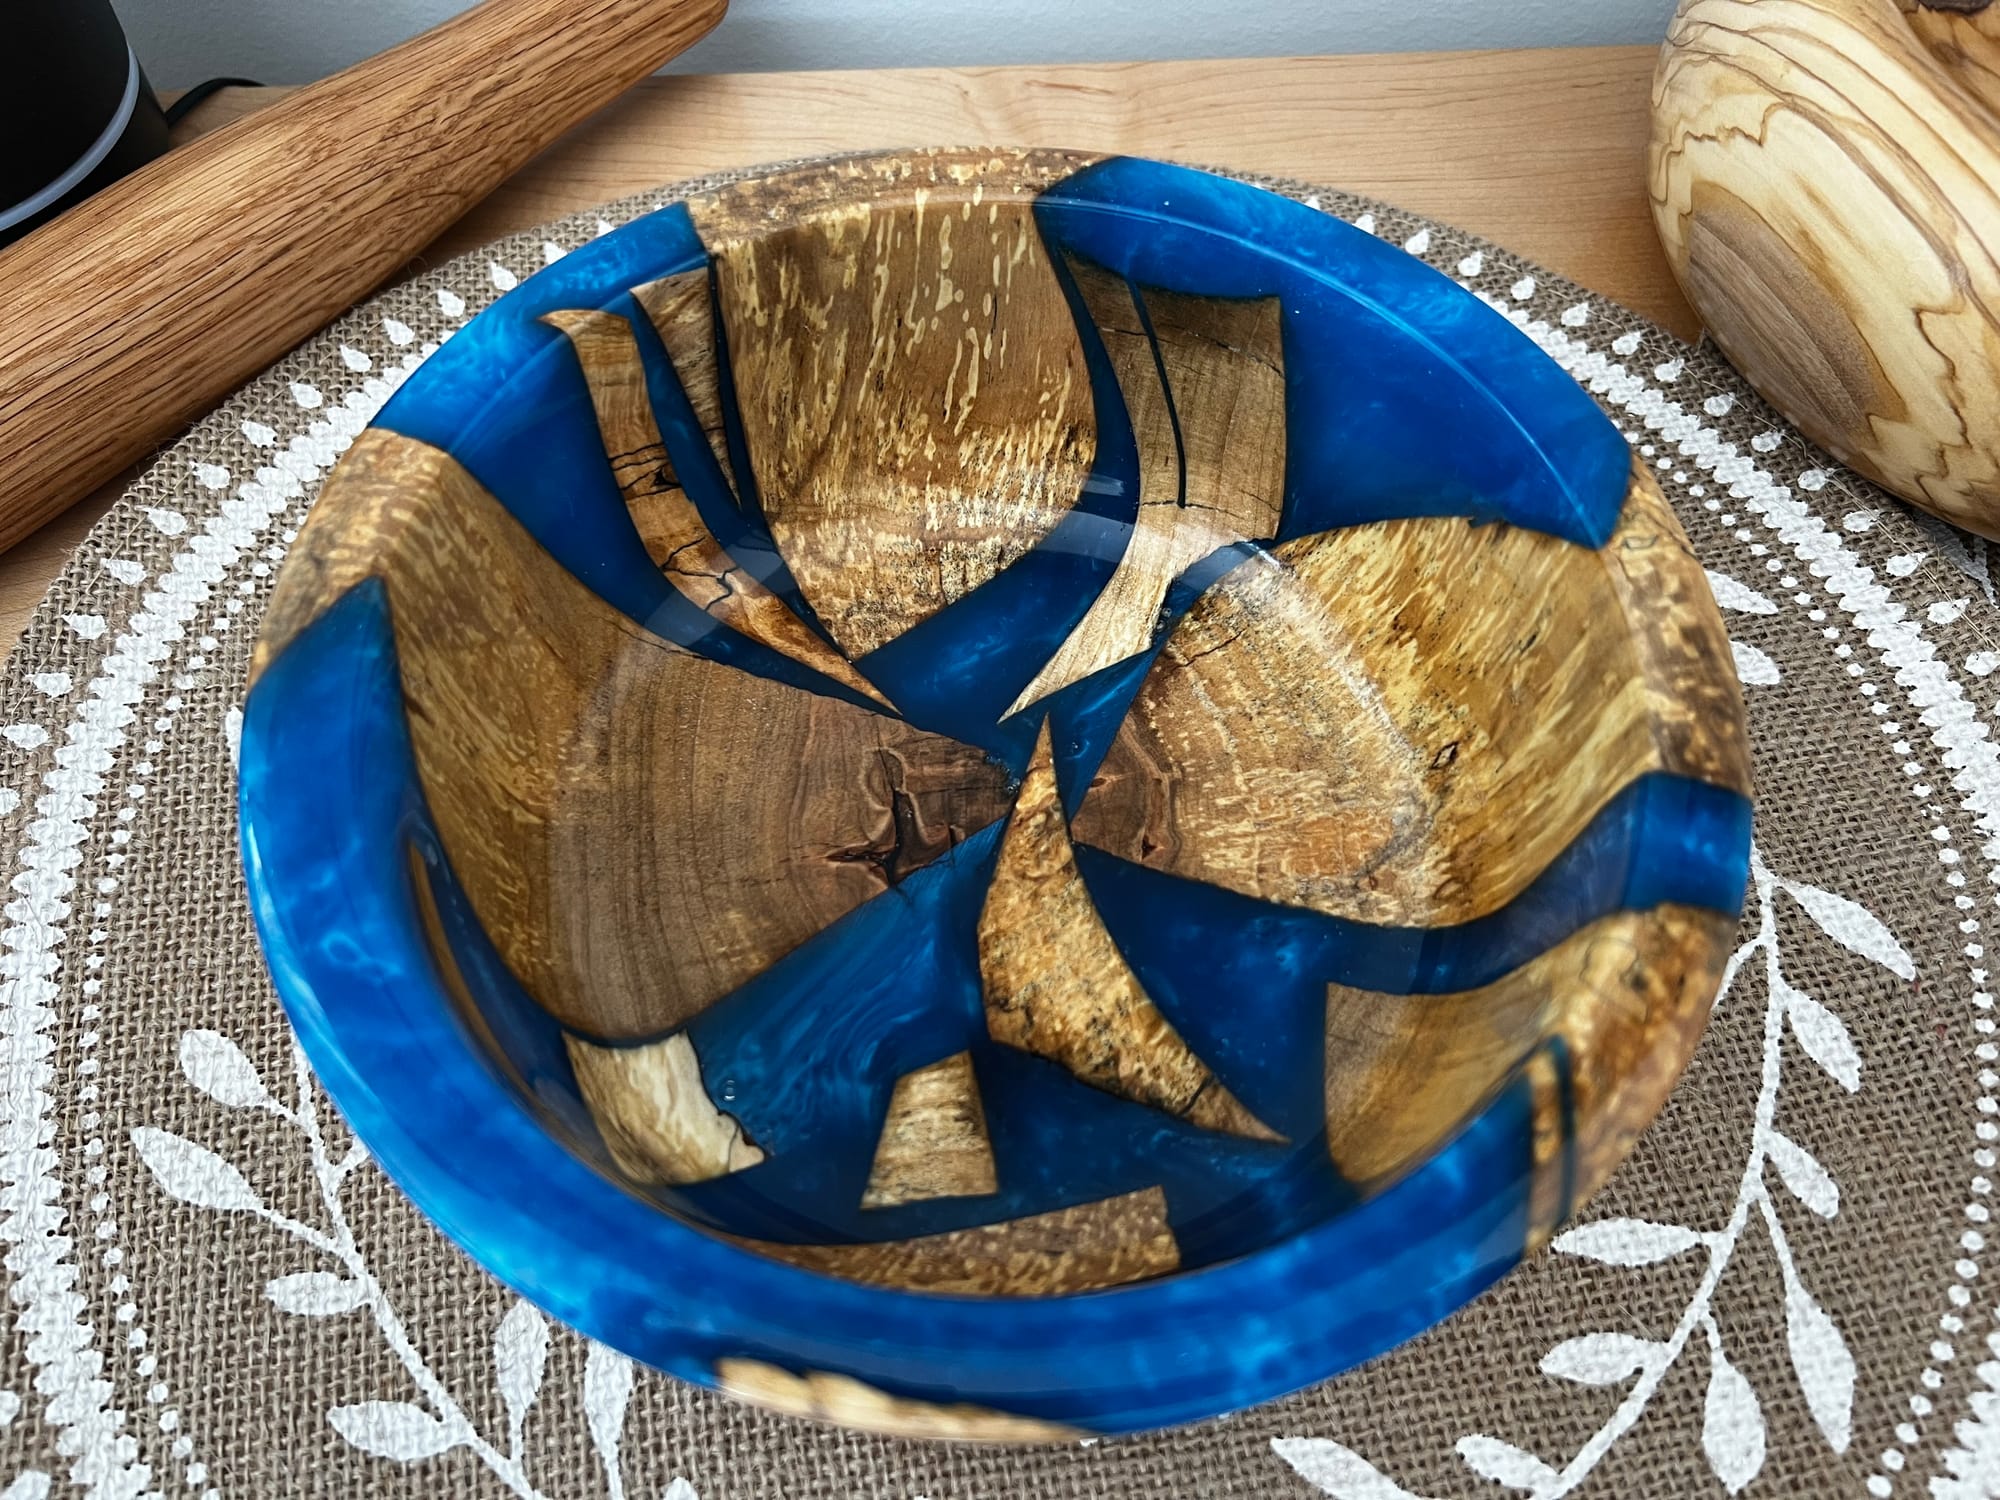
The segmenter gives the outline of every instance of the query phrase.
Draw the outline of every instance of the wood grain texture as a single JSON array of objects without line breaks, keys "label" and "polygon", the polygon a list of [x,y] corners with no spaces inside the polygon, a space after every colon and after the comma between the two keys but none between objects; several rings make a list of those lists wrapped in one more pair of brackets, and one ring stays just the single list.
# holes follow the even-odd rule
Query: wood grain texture
[{"label": "wood grain texture", "polygon": [[[545,315],[543,320],[567,334],[576,353],[592,398],[608,460],[647,551],[679,593],[723,624],[890,708],[888,700],[779,599],[729,557],[705,525],[672,464],[654,416],[636,338],[623,316],[596,310],[562,310]],[[706,403],[717,409],[715,433],[720,434],[719,402],[714,394],[713,353],[709,353]],[[667,313],[679,310],[658,297]]]},{"label": "wood grain texture", "polygon": [[677,1034],[662,1041],[632,1048],[604,1048],[569,1035],[564,1038],[581,1097],[597,1122],[614,1163],[633,1181],[644,1184],[682,1185],[716,1178],[763,1162],[766,1154],[745,1136],[738,1121],[715,1106],[703,1082],[699,1062],[686,1034]]},{"label": "wood grain texture", "polygon": [[1071,257],[1068,266],[1101,338],[1127,407],[1138,451],[1140,491],[1137,518],[1116,569],[1081,621],[1008,710],[1010,714],[1151,646],[1168,588],[1188,567],[1226,546],[1275,536],[1282,511],[1286,448],[1281,308],[1276,297],[1241,301],[1196,297],[1133,287],[1122,276]]},{"label": "wood grain texture", "polygon": [[[491,240],[582,208],[703,172],[907,140],[983,140],[1023,146],[1059,141],[1343,185],[1481,233],[1690,338],[1699,326],[1668,269],[1633,164],[1645,153],[1653,47],[1526,51],[675,77],[645,80],[514,174],[428,246],[410,270],[429,269]],[[85,528],[67,516],[0,558],[0,641],[11,644]],[[201,104],[175,133],[184,142],[271,107],[291,89],[229,89]],[[124,488],[116,483],[92,498],[99,512]]]},{"label": "wood grain texture", "polygon": [[718,1388],[734,1398],[787,1415],[832,1423],[850,1429],[912,1439],[1005,1443],[1075,1443],[1088,1435],[1078,1429],[965,1404],[938,1405],[890,1395],[847,1376],[823,1372],[797,1374],[759,1361],[731,1357],[716,1362]]},{"label": "wood grain texture", "polygon": [[981,976],[989,1032],[995,1040],[1056,1062],[1086,1083],[1214,1130],[1267,1142],[1283,1139],[1258,1120],[1220,1083],[1149,998],[1099,917],[1078,870],[1058,794],[1049,729],[1045,721],[1006,832],[978,928]]},{"label": "wood grain texture", "polygon": [[386,580],[418,767],[446,848],[482,922],[527,990],[569,1027],[597,1038],[639,1038],[676,1027],[829,924],[1003,815],[1010,804],[1006,774],[977,751],[867,710],[716,665],[649,635],[569,577],[449,455],[381,429],[368,429],[341,462],[287,561],[254,656],[253,673],[328,604],[366,576]]},{"label": "wood grain texture", "polygon": [[0,252],[0,285],[9,288],[10,313],[0,324],[0,548],[10,545],[171,435],[198,412],[378,285],[470,205],[566,129],[705,34],[722,16],[724,0],[489,0],[409,42],[290,96],[258,115],[164,156]]},{"label": "wood grain texture", "polygon": [[1408,926],[1455,925],[1503,907],[1555,858],[1623,786],[1651,770],[1676,772],[1748,792],[1748,757],[1730,651],[1701,569],[1653,480],[1639,465],[1616,532],[1602,552],[1559,543],[1526,529],[1446,518],[1401,520],[1319,534],[1258,553],[1214,585],[1171,635],[1077,812],[1074,837],[1130,860],[1255,896],[1361,921]]},{"label": "wood grain texture", "polygon": [[[1678,906],[1605,917],[1490,985],[1453,995],[1399,996],[1328,986],[1325,1079],[1329,1152],[1344,1175],[1366,1188],[1391,1182],[1432,1154],[1501,1089],[1551,1038],[1560,1038],[1577,1064],[1572,1083],[1579,1204],[1632,1144],[1635,1120],[1649,1122],[1699,1034],[1736,923],[1715,913]],[[1543,1169],[1559,1177],[1560,1164],[1550,1155]]]},{"label": "wood grain texture", "polygon": [[[784,174],[690,205],[712,259],[748,451],[769,527],[804,596],[842,650],[857,660],[978,586],[1036,544],[1073,505],[1094,451],[1094,415],[1079,337],[1029,212],[1032,194],[1073,164],[1066,158],[1030,158],[1003,152],[982,163],[918,153]],[[973,193],[933,208],[931,194],[972,181]]]},{"label": "wood grain texture", "polygon": [[1659,60],[1648,182],[1656,222],[1672,267],[1720,346],[1761,392],[1816,443],[1910,501],[1987,536],[2000,536],[2000,78],[1991,13],[1961,14],[1894,0],[1683,0]]},{"label": "wood grain texture", "polygon": [[1160,1188],[1150,1189],[1015,1220],[904,1240],[851,1245],[793,1245],[744,1240],[738,1242],[792,1264],[861,1282],[953,1294],[987,1296],[1052,1296],[1100,1289],[1169,1274],[1179,1269],[1179,1253]]},{"label": "wood grain texture", "polygon": [[862,1200],[863,1208],[878,1208],[945,1197],[985,1196],[998,1192],[994,1158],[970,1053],[965,1051],[903,1076],[895,1084]]},{"label": "wood grain texture", "polygon": [[726,482],[741,501],[741,489],[727,449],[710,270],[706,266],[635,287],[632,293],[659,336]]}]

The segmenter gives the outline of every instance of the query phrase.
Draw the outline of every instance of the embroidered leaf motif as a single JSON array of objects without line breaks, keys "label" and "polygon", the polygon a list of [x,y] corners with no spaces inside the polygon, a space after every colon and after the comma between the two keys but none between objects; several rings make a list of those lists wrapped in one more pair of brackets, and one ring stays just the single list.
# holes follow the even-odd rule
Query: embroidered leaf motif
[{"label": "embroidered leaf motif", "polygon": [[668,1485],[662,1496],[662,1500],[700,1500],[700,1496],[692,1484],[683,1477],[676,1476]]},{"label": "embroidered leaf motif", "polygon": [[227,1107],[254,1107],[272,1102],[268,1092],[254,1067],[232,1039],[213,1030],[191,1030],[181,1038],[178,1054],[181,1068],[192,1085]]},{"label": "embroidered leaf motif", "polygon": [[1846,1027],[1840,1019],[1816,1000],[1792,987],[1780,977],[1774,981],[1796,1037],[1807,1054],[1850,1093],[1857,1091],[1860,1083],[1861,1061]]},{"label": "embroidered leaf motif", "polygon": [[1660,1347],[1654,1343],[1619,1333],[1599,1332],[1570,1339],[1550,1349],[1539,1365],[1543,1374],[1588,1385],[1600,1386],[1620,1383],[1645,1367]]},{"label": "embroidered leaf motif", "polygon": [[624,1490],[619,1460],[619,1451],[627,1405],[636,1379],[633,1364],[628,1358],[592,1340],[588,1345],[583,1385],[583,1403],[589,1432],[604,1465],[611,1500],[623,1500]]},{"label": "embroidered leaf motif", "polygon": [[1704,1407],[1702,1447],[1715,1474],[1731,1495],[1741,1492],[1760,1472],[1766,1453],[1765,1425],[1760,1406],[1751,1385],[1724,1355],[1718,1339],[1711,1347],[1711,1370]]},{"label": "embroidered leaf motif", "polygon": [[1764,595],[1728,575],[1707,569],[1706,576],[1711,590],[1719,606],[1745,613],[1767,615],[1777,613],[1778,606]]},{"label": "embroidered leaf motif", "polygon": [[1503,1440],[1485,1435],[1470,1435],[1460,1439],[1456,1446],[1459,1456],[1480,1475],[1502,1485],[1525,1491],[1531,1491],[1555,1482],[1559,1477],[1556,1471],[1538,1457]]},{"label": "embroidered leaf motif", "polygon": [[450,1426],[413,1404],[398,1402],[369,1401],[335,1408],[328,1412],[328,1421],[349,1443],[370,1455],[410,1463],[440,1454],[455,1446],[457,1439]]},{"label": "embroidered leaf motif", "polygon": [[1700,1245],[1702,1237],[1685,1227],[1635,1219],[1611,1219],[1573,1227],[1556,1237],[1552,1243],[1553,1250],[1621,1267],[1637,1267],[1652,1264]]},{"label": "embroidered leaf motif", "polygon": [[1312,1438],[1274,1438],[1272,1449],[1304,1479],[1336,1500],[1420,1500],[1392,1481],[1360,1455],[1332,1440]]},{"label": "embroidered leaf motif", "polygon": [[507,1410],[510,1433],[518,1435],[527,1412],[537,1398],[544,1377],[550,1342],[550,1332],[546,1319],[526,1301],[517,1301],[500,1322],[494,1337],[494,1361],[498,1388]]},{"label": "embroidered leaf motif", "polygon": [[361,1306],[366,1300],[360,1281],[323,1271],[311,1271],[277,1277],[267,1283],[266,1292],[268,1299],[281,1310],[291,1314],[307,1316],[327,1316],[343,1313]]},{"label": "embroidered leaf motif", "polygon": [[1822,1218],[1832,1218],[1838,1213],[1839,1193],[1837,1184],[1814,1156],[1774,1129],[1769,1132],[1766,1142],[1766,1153],[1788,1189],[1806,1206]]},{"label": "embroidered leaf motif", "polygon": [[189,1205],[223,1211],[257,1211],[263,1207],[260,1198],[234,1166],[207,1148],[155,1127],[140,1127],[132,1131],[132,1139],[148,1169],[166,1192]]},{"label": "embroidered leaf motif", "polygon": [[1906,981],[1916,977],[1916,964],[1885,924],[1852,900],[1822,889],[1794,881],[1781,883],[1826,934],[1851,951],[1879,963]]},{"label": "embroidered leaf motif", "polygon": [[1845,1453],[1850,1441],[1856,1365],[1841,1332],[1793,1274],[1786,1278],[1786,1334],[1793,1365],[1812,1415],[1836,1453]]},{"label": "embroidered leaf motif", "polygon": [[1743,686],[1768,686],[1777,684],[1781,679],[1780,669],[1770,656],[1758,648],[1732,639],[1730,643],[1736,672]]}]

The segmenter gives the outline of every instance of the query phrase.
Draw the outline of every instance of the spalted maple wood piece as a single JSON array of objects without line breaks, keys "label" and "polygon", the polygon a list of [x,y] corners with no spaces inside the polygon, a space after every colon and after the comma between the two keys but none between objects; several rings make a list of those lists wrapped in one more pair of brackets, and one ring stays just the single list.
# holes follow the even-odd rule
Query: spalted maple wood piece
[{"label": "spalted maple wood piece", "polygon": [[[841,649],[857,660],[992,577],[1040,540],[1074,504],[1095,448],[1095,417],[1080,339],[1032,218],[1029,195],[1070,161],[1044,154],[1024,164],[1012,191],[1004,169],[982,178],[979,193],[930,207],[930,196],[968,169],[966,158],[911,156],[849,169],[780,174],[752,191],[696,201],[690,208],[712,256],[745,434],[766,518],[802,592]],[[863,170],[874,201],[860,203],[854,172]],[[777,228],[757,211],[762,204],[783,216]]]},{"label": "spalted maple wood piece", "polygon": [[850,1377],[824,1372],[794,1373],[761,1361],[732,1357],[717,1361],[716,1371],[719,1387],[734,1398],[786,1415],[834,1423],[846,1428],[906,1438],[999,1443],[1070,1443],[1087,1436],[1082,1430],[963,1403],[940,1405],[893,1396]]},{"label": "spalted maple wood piece", "polygon": [[1214,1130],[1265,1141],[1283,1139],[1254,1117],[1216,1078],[1151,1001],[1103,924],[1078,871],[1058,795],[1049,728],[1045,721],[1004,839],[977,933],[988,1030],[995,1040],[1056,1062],[1087,1083]]},{"label": "spalted maple wood piece", "polygon": [[[1533,1058],[1529,1081],[1536,1088],[1536,1183],[1537,1225],[1545,1230],[1602,1184],[1686,1062],[1712,999],[1734,922],[1714,912],[1669,906],[1605,917],[1488,986],[1453,995],[1399,996],[1328,986],[1325,1084],[1329,1151],[1344,1176],[1364,1186],[1389,1182],[1431,1154]],[[1554,1063],[1539,1054],[1549,1040],[1559,1038],[1571,1063],[1571,1115],[1577,1125],[1573,1204],[1559,1203],[1561,1128]]]},{"label": "spalted maple wood piece", "polygon": [[970,1053],[963,1052],[900,1077],[894,1088],[861,1205],[867,1209],[938,1198],[991,1195],[997,1191],[995,1164]]},{"label": "spalted maple wood piece", "polygon": [[1281,309],[1277,298],[1234,301],[1136,289],[1116,274],[1072,257],[1067,261],[1124,394],[1138,448],[1140,476],[1139,515],[1114,573],[1077,627],[1008,711],[1014,712],[1150,646],[1167,589],[1185,569],[1223,547],[1276,534],[1281,513],[1286,451]]},{"label": "spalted maple wood piece", "polygon": [[848,912],[1007,813],[1007,775],[976,750],[853,705],[714,664],[648,634],[577,583],[447,454],[379,428],[357,437],[295,546],[267,616],[255,659],[260,666],[321,610],[367,576],[386,581],[418,768],[446,850],[488,934],[530,993],[570,1028],[601,1039],[642,1038],[680,1025]]},{"label": "spalted maple wood piece", "polygon": [[842,1245],[794,1245],[745,1240],[740,1243],[795,1265],[867,1283],[971,1295],[998,1296],[1052,1296],[1112,1287],[1167,1274],[1179,1269],[1179,1252],[1160,1188],[1148,1188],[1126,1195],[1009,1221],[899,1241]]},{"label": "spalted maple wood piece", "polygon": [[1672,269],[1717,342],[1760,392],[1819,445],[1914,503],[1988,536],[2000,536],[2000,21],[1992,8],[1925,0],[1683,0],[1662,52],[1654,85],[1649,187],[1655,220]]},{"label": "spalted maple wood piece", "polygon": [[722,474],[734,493],[741,493],[727,449],[709,270],[702,268],[677,274],[635,287],[632,293],[658,334]]},{"label": "spalted maple wood piece", "polygon": [[730,627],[889,707],[888,700],[769,590],[738,566],[715,540],[675,472],[655,420],[637,342],[627,321],[616,314],[593,310],[565,310],[546,314],[544,320],[567,334],[583,368],[613,473],[650,555],[681,595]]},{"label": "spalted maple wood piece", "polygon": [[660,1042],[629,1048],[604,1048],[567,1036],[567,1049],[581,1096],[596,1120],[615,1164],[637,1183],[678,1185],[704,1181],[765,1161],[765,1153],[745,1137],[738,1122],[715,1106],[702,1080],[699,1062],[685,1033]]},{"label": "spalted maple wood piece", "polygon": [[1495,911],[1521,892],[1635,776],[1664,770],[1748,792],[1747,750],[1727,642],[1701,570],[1656,484],[1640,467],[1614,535],[1602,551],[1552,543],[1542,533],[1451,518],[1406,519],[1318,534],[1254,555],[1213,586],[1170,636],[1077,814],[1074,837],[1127,859],[1258,897],[1368,922],[1413,926],[1452,925]]}]

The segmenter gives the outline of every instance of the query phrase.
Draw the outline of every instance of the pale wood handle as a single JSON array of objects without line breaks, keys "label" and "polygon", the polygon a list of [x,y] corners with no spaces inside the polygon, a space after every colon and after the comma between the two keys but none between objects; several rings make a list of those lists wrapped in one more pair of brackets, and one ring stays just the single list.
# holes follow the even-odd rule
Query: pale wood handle
[{"label": "pale wood handle", "polygon": [[161,158],[0,253],[0,550],[10,546],[174,433],[215,399],[257,372],[382,282],[454,219],[563,131],[700,38],[721,19],[727,0],[488,0],[435,29]]}]

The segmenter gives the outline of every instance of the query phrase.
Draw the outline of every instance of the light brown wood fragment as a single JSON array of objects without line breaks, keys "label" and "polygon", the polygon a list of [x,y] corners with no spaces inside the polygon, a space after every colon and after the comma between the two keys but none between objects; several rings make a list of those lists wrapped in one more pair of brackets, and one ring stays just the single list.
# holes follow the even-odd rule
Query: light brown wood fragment
[{"label": "light brown wood fragment", "polygon": [[[1133,288],[1123,277],[1072,256],[1068,263],[1116,374],[1139,450],[1139,509],[1124,555],[1089,611],[1007,712],[1014,713],[1063,688],[1150,646],[1167,590],[1184,570],[1223,547],[1275,535],[1282,509],[1286,440],[1281,308],[1278,299],[1211,299]],[[1140,312],[1141,302],[1152,327],[1150,338]]]},{"label": "light brown wood fragment", "polygon": [[733,1357],[717,1361],[716,1372],[721,1389],[732,1397],[779,1413],[902,1438],[999,1443],[1074,1443],[1087,1436],[1083,1430],[966,1404],[939,1405],[893,1396],[850,1377],[824,1372],[798,1374],[758,1361]]},{"label": "light brown wood fragment", "polygon": [[994,1159],[970,1052],[963,1052],[902,1076],[894,1087],[862,1203],[864,1210],[944,1197],[989,1195],[997,1191]]},{"label": "light brown wood fragment", "polygon": [[[999,152],[988,166],[919,155],[859,169],[870,189],[840,202],[823,201],[854,189],[854,173],[827,167],[689,205],[711,255],[745,440],[771,532],[804,596],[845,654],[858,660],[985,582],[1040,541],[1075,503],[1095,450],[1095,418],[1079,336],[1034,224],[1028,191],[1006,187],[1012,157]],[[978,179],[982,211],[964,214],[958,182]]]},{"label": "light brown wood fragment", "polygon": [[746,1138],[737,1120],[715,1107],[703,1082],[699,1062],[685,1032],[659,1042],[628,1048],[604,1048],[570,1035],[564,1038],[582,1098],[598,1124],[614,1162],[633,1181],[644,1184],[682,1185],[708,1180],[762,1163],[766,1153]]},{"label": "light brown wood fragment", "polygon": [[1264,899],[1385,925],[1442,926],[1481,917],[1513,900],[1633,778],[1660,769],[1748,792],[1748,753],[1728,643],[1699,565],[1651,478],[1640,469],[1610,544],[1596,552],[1528,529],[1442,517],[1400,520],[1312,535],[1255,555],[1208,590],[1165,644],[1079,810],[1074,837],[1122,857]]},{"label": "light brown wood fragment", "polygon": [[978,930],[982,981],[989,1033],[996,1040],[1059,1063],[1084,1082],[1207,1128],[1259,1140],[1283,1139],[1247,1111],[1190,1048],[1149,998],[1102,923],[1077,868],[1057,790],[1050,731],[1045,722],[1001,847]]},{"label": "light brown wood fragment", "polygon": [[562,310],[545,314],[543,320],[564,332],[578,354],[597,414],[602,440],[618,484],[649,554],[681,595],[731,628],[889,708],[889,700],[755,578],[746,572],[718,545],[674,470],[657,425],[636,340],[627,321],[616,314],[590,310]]},{"label": "light brown wood fragment", "polygon": [[1015,1220],[897,1241],[846,1245],[789,1245],[745,1240],[740,1243],[788,1263],[866,1283],[957,1294],[993,1296],[1051,1296],[1105,1288],[1172,1273],[1179,1268],[1179,1249],[1167,1217],[1164,1195],[1158,1187]]}]

